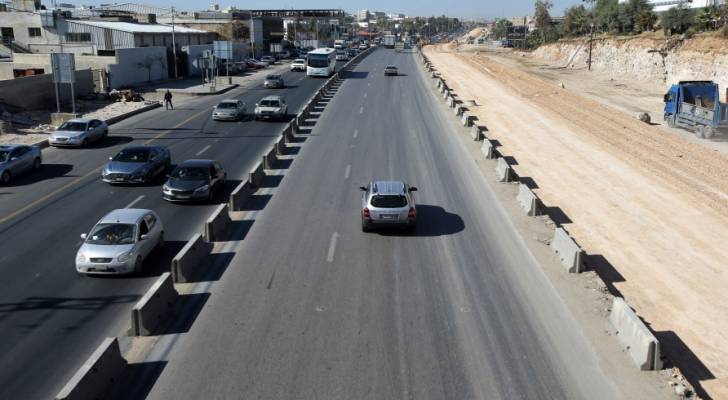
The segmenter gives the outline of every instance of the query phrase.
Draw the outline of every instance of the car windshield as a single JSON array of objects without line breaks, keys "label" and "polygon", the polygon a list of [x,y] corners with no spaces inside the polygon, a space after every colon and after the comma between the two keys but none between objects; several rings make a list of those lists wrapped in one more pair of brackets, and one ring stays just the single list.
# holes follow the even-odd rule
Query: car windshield
[{"label": "car windshield", "polygon": [[276,100],[263,100],[260,102],[260,106],[269,107],[279,107],[279,102]]},{"label": "car windshield", "polygon": [[237,107],[237,104],[233,102],[222,102],[217,105],[217,108],[222,109],[233,109]]},{"label": "car windshield", "polygon": [[58,130],[63,131],[85,131],[86,129],[87,124],[83,122],[73,122],[67,121],[62,124],[58,129]]},{"label": "car windshield", "polygon": [[371,205],[378,208],[399,208],[407,206],[407,198],[403,195],[374,195],[371,201]]},{"label": "car windshield", "polygon": [[5,162],[8,160],[9,156],[9,152],[7,151],[0,151],[0,162]]},{"label": "car windshield", "polygon": [[397,69],[397,67],[393,66],[387,66],[386,69]]},{"label": "car windshield", "polygon": [[188,167],[182,166],[176,168],[171,175],[172,178],[174,178],[185,181],[192,181],[209,180],[209,169],[204,167]]},{"label": "car windshield", "polygon": [[128,150],[123,150],[113,157],[112,161],[124,162],[141,163],[147,162],[149,158],[149,151],[145,149],[126,149]]},{"label": "car windshield", "polygon": [[304,64],[305,62],[305,60],[301,59],[297,59],[292,63],[300,64]]},{"label": "car windshield", "polygon": [[265,78],[268,80],[278,80],[280,77],[277,75],[270,75]]},{"label": "car windshield", "polygon": [[308,66],[316,68],[324,68],[329,66],[329,59],[327,55],[323,54],[308,54]]},{"label": "car windshield", "polygon": [[135,241],[134,230],[135,226],[132,224],[110,223],[102,223],[95,226],[92,232],[88,236],[85,243],[101,245],[114,245],[133,244]]}]

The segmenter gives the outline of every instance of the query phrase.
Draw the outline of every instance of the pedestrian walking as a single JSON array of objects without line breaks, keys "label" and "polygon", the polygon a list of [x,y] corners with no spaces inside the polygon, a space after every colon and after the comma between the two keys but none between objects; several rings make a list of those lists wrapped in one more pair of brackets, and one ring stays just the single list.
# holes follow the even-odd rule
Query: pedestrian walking
[{"label": "pedestrian walking", "polygon": [[172,100],[172,94],[168,89],[164,95],[164,100],[165,108],[168,109],[173,109]]}]

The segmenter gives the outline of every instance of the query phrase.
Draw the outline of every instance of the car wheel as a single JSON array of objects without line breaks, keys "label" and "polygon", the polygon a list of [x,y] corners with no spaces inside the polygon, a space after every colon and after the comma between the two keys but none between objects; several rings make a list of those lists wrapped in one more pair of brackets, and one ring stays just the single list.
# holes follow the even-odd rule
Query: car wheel
[{"label": "car wheel", "polygon": [[40,158],[35,158],[33,164],[33,169],[36,170],[40,169],[41,165],[41,161]]},{"label": "car wheel", "polygon": [[134,266],[134,272],[138,274],[139,273],[142,271],[143,263],[143,261],[141,257],[139,255],[136,260]]},{"label": "car wheel", "polygon": [[11,177],[10,172],[6,171],[5,171],[0,178],[0,181],[5,185],[9,184],[11,180]]},{"label": "car wheel", "polygon": [[159,239],[157,244],[157,248],[163,248],[164,246],[164,232],[163,230],[160,234]]},{"label": "car wheel", "polygon": [[371,226],[363,220],[362,219],[361,226],[362,232],[370,232],[371,230]]}]

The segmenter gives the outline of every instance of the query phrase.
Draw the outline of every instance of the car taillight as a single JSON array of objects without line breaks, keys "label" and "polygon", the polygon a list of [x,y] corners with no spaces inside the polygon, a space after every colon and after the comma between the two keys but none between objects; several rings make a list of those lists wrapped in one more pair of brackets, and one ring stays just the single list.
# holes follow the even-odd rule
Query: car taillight
[{"label": "car taillight", "polygon": [[416,211],[414,207],[410,207],[408,214],[408,219],[415,219],[416,215]]},{"label": "car taillight", "polygon": [[371,219],[370,212],[368,209],[369,208],[364,208],[362,211],[363,218],[367,219]]}]

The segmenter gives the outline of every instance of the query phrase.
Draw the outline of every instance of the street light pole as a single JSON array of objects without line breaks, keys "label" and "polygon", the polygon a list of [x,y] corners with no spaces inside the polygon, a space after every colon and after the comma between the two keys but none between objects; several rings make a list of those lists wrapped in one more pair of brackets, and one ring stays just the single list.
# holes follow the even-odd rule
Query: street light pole
[{"label": "street light pole", "polygon": [[175,12],[174,7],[171,8],[172,12],[172,40],[173,54],[174,74],[174,78],[177,79],[178,77],[178,71],[177,60],[176,51],[175,30],[175,21],[174,23]]},{"label": "street light pole", "polygon": [[592,55],[593,39],[594,23],[590,24],[590,36],[589,45],[588,66],[588,70],[591,71],[592,61]]}]

